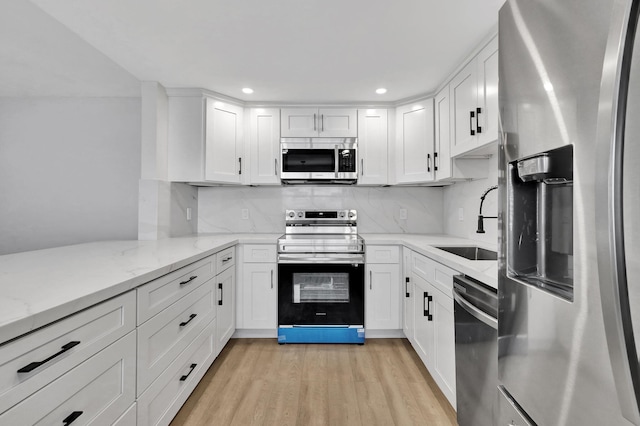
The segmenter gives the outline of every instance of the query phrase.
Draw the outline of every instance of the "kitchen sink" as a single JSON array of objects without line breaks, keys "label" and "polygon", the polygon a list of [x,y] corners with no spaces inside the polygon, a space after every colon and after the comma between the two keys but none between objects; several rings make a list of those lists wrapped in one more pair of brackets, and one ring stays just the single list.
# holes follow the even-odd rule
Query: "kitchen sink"
[{"label": "kitchen sink", "polygon": [[470,260],[497,260],[497,252],[489,250],[480,247],[474,246],[447,246],[445,247],[434,247],[436,248],[453,254]]}]

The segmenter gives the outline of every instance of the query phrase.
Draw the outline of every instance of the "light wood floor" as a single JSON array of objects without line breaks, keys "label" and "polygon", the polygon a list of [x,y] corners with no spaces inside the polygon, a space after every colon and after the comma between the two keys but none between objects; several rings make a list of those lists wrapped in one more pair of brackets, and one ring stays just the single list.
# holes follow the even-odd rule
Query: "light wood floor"
[{"label": "light wood floor", "polygon": [[278,345],[275,339],[232,339],[211,367],[173,421],[171,426],[232,425],[412,425],[456,425],[454,410],[442,394],[406,339],[368,339],[365,345]]}]

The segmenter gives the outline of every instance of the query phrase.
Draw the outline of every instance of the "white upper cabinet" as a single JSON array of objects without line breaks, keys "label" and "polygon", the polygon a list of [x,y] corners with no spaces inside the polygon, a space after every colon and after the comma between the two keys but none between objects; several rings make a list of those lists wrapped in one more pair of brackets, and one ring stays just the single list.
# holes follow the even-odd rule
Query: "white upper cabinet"
[{"label": "white upper cabinet", "polygon": [[482,148],[497,140],[498,136],[498,41],[495,37],[477,56],[454,77],[450,84],[451,96],[450,112],[452,122],[451,153],[454,157],[467,154],[472,155],[482,155],[486,154]]},{"label": "white upper cabinet", "polygon": [[249,127],[250,137],[250,183],[256,185],[280,185],[280,180],[279,174],[280,168],[279,159],[280,147],[280,110],[276,108],[255,108],[250,111],[249,117],[250,121]]},{"label": "white upper cabinet", "polygon": [[323,109],[309,108],[287,108],[281,110],[281,137],[358,137],[357,122],[357,109],[351,109],[325,108]]},{"label": "white upper cabinet", "polygon": [[243,140],[243,108],[236,105],[216,100],[199,94],[186,96],[169,96],[169,122],[168,129],[169,151],[169,180],[173,181],[199,183],[242,183],[241,171],[246,165],[242,164]]},{"label": "white upper cabinet", "polygon": [[434,106],[435,113],[434,170],[436,181],[450,181],[487,178],[489,170],[486,159],[462,158],[455,159],[451,157],[450,145],[451,141],[450,98],[450,86],[446,85],[436,96]]},{"label": "white upper cabinet", "polygon": [[433,99],[428,99],[417,103],[396,108],[396,145],[395,149],[396,177],[396,183],[425,183],[434,181],[433,167],[434,153],[434,113]]},{"label": "white upper cabinet", "polygon": [[388,118],[386,109],[366,109],[358,111],[358,126],[359,130],[358,145],[358,155],[360,160],[359,169],[358,184],[363,185],[384,185],[388,183]]},{"label": "white upper cabinet", "polygon": [[242,134],[243,108],[237,106],[207,98],[206,103],[205,153],[205,180],[214,182],[227,183],[241,183],[243,170],[242,157]]}]

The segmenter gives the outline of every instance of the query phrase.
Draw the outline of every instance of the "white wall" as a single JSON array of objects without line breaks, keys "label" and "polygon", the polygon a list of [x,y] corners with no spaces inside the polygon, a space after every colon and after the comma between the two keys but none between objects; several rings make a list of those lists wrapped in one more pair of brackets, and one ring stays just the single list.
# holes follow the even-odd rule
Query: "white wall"
[{"label": "white wall", "polygon": [[0,254],[4,254],[96,240],[137,239],[138,203],[138,181],[140,177],[140,116],[141,106],[139,98],[0,98]]},{"label": "white wall", "polygon": [[[360,233],[443,233],[443,198],[442,188],[411,187],[299,186],[287,187],[230,187],[198,188],[198,233],[230,233],[235,232],[284,233],[284,213],[286,209],[358,209],[358,227]],[[242,219],[242,209],[248,209],[250,219]],[[400,209],[407,209],[407,219],[400,219]]]},{"label": "white wall", "polygon": [[[448,234],[497,245],[497,219],[484,219],[485,234],[476,233],[480,199],[485,190],[492,186],[497,185],[498,179],[498,155],[494,155],[486,162],[489,169],[488,178],[465,182],[459,182],[444,189],[444,232]],[[485,199],[483,206],[483,216],[496,216],[498,204],[498,190],[489,193]],[[463,208],[463,221],[459,220],[459,208]]]}]

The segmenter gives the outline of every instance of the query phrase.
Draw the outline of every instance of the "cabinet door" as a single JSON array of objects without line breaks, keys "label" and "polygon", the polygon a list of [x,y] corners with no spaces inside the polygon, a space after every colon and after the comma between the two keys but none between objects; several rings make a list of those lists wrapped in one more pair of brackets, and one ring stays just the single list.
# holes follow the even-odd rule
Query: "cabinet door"
[{"label": "cabinet door", "polygon": [[401,328],[400,305],[400,292],[401,290],[399,281],[400,273],[399,264],[368,264],[367,268],[365,302],[365,328],[375,330],[397,330]]},{"label": "cabinet door", "polygon": [[413,296],[414,304],[414,348],[421,359],[430,372],[433,368],[433,357],[434,327],[432,305],[433,307],[433,292],[432,288],[426,280],[418,275],[413,274],[415,298]]},{"label": "cabinet door", "polygon": [[281,137],[313,137],[318,136],[318,110],[315,108],[292,108],[288,109],[281,109]]},{"label": "cabinet door", "polygon": [[358,111],[358,125],[359,129],[358,146],[358,154],[360,158],[358,184],[370,185],[375,184],[388,184],[388,179],[387,175],[388,169],[388,137],[387,132],[388,128],[387,113],[387,109],[367,109]]},{"label": "cabinet door", "polygon": [[252,329],[268,329],[275,330],[277,326],[277,290],[276,286],[277,280],[277,269],[275,263],[245,263],[242,267],[243,328]]},{"label": "cabinet door", "polygon": [[451,165],[450,140],[450,106],[449,85],[448,85],[436,95],[434,108],[435,120],[435,137],[434,168],[436,180],[446,179],[451,177],[452,171]]},{"label": "cabinet door", "polygon": [[250,160],[251,164],[250,171],[250,180],[251,184],[280,184],[279,172],[280,134],[280,111],[276,108],[256,108],[251,111],[250,117]]},{"label": "cabinet door", "polygon": [[432,368],[429,368],[434,379],[453,406],[456,407],[455,401],[456,389],[455,352],[455,335],[453,299],[434,288],[432,288],[433,302],[431,306],[433,318],[434,329],[433,354],[433,363]]},{"label": "cabinet door", "polygon": [[216,337],[218,342],[216,346],[218,353],[222,350],[235,331],[235,268],[229,268],[215,277],[215,285],[217,288],[217,314],[216,312],[217,326]]},{"label": "cabinet door", "polygon": [[357,109],[342,109],[330,108],[328,109],[319,109],[318,112],[318,135],[322,137],[358,137]]},{"label": "cabinet door", "polygon": [[481,109],[478,120],[481,131],[477,133],[478,139],[477,145],[482,146],[497,140],[498,136],[498,38],[494,38],[477,56],[478,72],[478,105]]},{"label": "cabinet door", "polygon": [[404,288],[402,293],[403,303],[403,330],[406,338],[414,345],[414,309],[415,287],[411,273],[411,251],[405,247],[403,249],[403,274],[402,279],[404,282]]},{"label": "cabinet door", "polygon": [[450,84],[450,119],[452,120],[451,149],[451,155],[455,156],[474,148],[477,142],[476,135],[476,116],[478,85],[477,82],[477,61],[474,59],[454,77]]},{"label": "cabinet door", "polygon": [[205,180],[224,183],[240,183],[242,170],[242,126],[243,108],[211,99],[206,99],[205,156]]},{"label": "cabinet door", "polygon": [[433,145],[434,141],[433,126],[433,99],[418,104],[397,108],[396,169],[396,179],[398,183],[414,183],[429,182],[433,180]]}]

